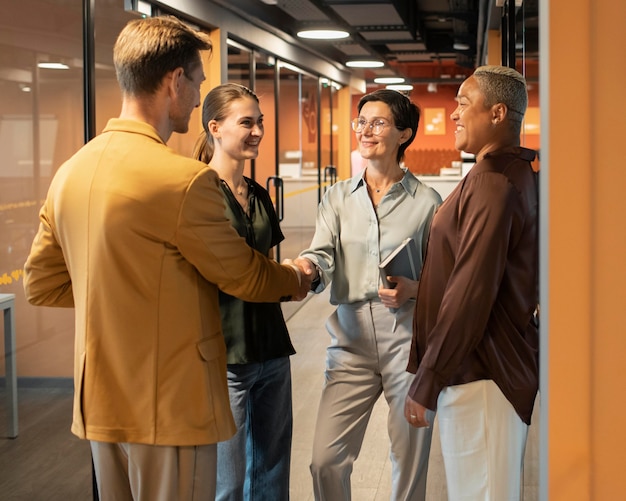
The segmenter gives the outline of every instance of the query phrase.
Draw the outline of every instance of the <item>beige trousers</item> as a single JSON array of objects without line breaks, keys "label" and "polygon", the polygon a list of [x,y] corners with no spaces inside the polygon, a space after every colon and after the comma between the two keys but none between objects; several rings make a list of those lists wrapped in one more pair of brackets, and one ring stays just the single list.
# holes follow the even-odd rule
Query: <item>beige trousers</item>
[{"label": "beige trousers", "polygon": [[325,373],[325,382],[318,410],[311,467],[315,499],[319,501],[349,501],[352,495],[350,478],[354,462],[358,456],[373,407],[382,393],[389,406],[387,430],[390,441],[390,456],[392,468],[392,501],[423,501],[425,497],[427,470],[432,430],[428,428],[417,429],[410,426],[404,417],[404,403],[413,375],[406,372],[412,333],[411,331],[414,302],[407,303],[394,315],[377,300],[358,304],[340,305],[326,323],[332,341],[327,350],[327,367]]},{"label": "beige trousers", "polygon": [[126,443],[110,443],[90,441],[100,501],[206,501],[215,499],[217,450],[216,444],[197,446],[160,446]]}]

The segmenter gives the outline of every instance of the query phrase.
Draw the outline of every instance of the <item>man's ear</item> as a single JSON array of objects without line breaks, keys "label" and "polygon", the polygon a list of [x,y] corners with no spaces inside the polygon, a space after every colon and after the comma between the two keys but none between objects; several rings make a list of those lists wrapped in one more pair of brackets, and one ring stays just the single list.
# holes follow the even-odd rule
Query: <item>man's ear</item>
[{"label": "man's ear", "polygon": [[178,93],[180,85],[181,78],[185,78],[184,71],[183,67],[179,67],[170,72],[169,76],[169,80],[168,84],[171,92]]}]

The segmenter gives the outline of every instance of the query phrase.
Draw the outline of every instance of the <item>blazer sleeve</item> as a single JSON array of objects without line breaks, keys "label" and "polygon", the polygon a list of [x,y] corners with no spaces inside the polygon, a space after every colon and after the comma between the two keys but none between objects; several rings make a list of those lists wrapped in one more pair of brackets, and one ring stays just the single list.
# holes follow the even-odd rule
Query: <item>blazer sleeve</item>
[{"label": "blazer sleeve", "polygon": [[55,236],[48,215],[47,205],[44,204],[40,212],[40,225],[36,236],[33,242],[30,253],[25,264],[23,284],[26,298],[32,304],[40,306],[73,307],[74,302],[71,278],[61,247]]},{"label": "blazer sleeve", "polygon": [[296,271],[290,266],[283,266],[267,258],[247,245],[244,238],[240,237],[224,214],[224,199],[219,187],[219,181],[216,173],[209,169],[202,171],[192,180],[182,203],[178,219],[175,243],[185,259],[192,263],[204,278],[228,294],[246,301],[261,302],[277,302],[297,295],[299,288],[299,281]]}]

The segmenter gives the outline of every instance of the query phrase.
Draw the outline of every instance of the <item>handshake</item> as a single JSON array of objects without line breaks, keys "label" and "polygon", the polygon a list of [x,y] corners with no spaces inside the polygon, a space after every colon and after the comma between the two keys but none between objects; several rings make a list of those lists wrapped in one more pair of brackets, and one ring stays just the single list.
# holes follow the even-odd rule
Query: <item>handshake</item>
[{"label": "handshake", "polygon": [[283,265],[290,266],[297,272],[299,280],[300,286],[298,294],[292,297],[292,300],[299,301],[303,300],[311,289],[312,282],[318,278],[318,271],[312,261],[306,258],[301,258],[299,257],[293,260],[289,259],[284,259],[282,262]]}]

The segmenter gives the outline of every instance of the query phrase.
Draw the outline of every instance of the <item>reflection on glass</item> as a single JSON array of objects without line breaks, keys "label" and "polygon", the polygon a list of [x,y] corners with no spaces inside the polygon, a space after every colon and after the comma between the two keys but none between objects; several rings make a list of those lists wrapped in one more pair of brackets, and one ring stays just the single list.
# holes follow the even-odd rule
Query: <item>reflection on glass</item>
[{"label": "reflection on glass", "polygon": [[[263,186],[267,186],[267,181],[269,177],[277,175],[276,147],[276,113],[275,90],[275,66],[273,58],[265,54],[254,52],[255,84],[255,91],[260,101],[261,110],[264,116],[264,129],[265,133],[264,138],[259,149],[259,154],[255,163],[255,179]],[[270,195],[274,196],[274,189],[270,187]]]},{"label": "reflection on glass", "polygon": [[303,74],[301,76],[301,95],[300,99],[301,133],[302,161],[302,176],[314,176],[317,178],[320,167],[318,156],[319,128],[318,78]]},{"label": "reflection on glass", "polygon": [[[38,212],[52,177],[62,163],[83,145],[83,110],[82,11],[80,3],[68,3],[57,10],[53,4],[47,10],[47,22],[33,21],[32,13],[41,10],[41,2],[26,0],[7,7],[11,14],[0,16],[0,32],[8,35],[3,38],[5,45],[0,45],[0,150],[2,154],[0,166],[0,293],[15,294],[15,329],[17,334],[18,369],[20,377],[71,377],[73,370],[72,350],[73,344],[73,311],[32,307],[25,300],[22,288],[22,269],[38,226]],[[49,68],[38,67],[44,63],[58,63]]]},{"label": "reflection on glass", "polygon": [[[319,116],[318,79],[302,72],[290,65],[281,65],[279,66],[278,139],[278,156],[279,174],[284,182],[285,201],[282,228],[286,238],[285,244],[296,252],[308,246],[314,231],[319,189]],[[295,255],[286,252],[284,255]]]},{"label": "reflection on glass", "polygon": [[335,165],[333,154],[333,147],[336,143],[336,132],[333,128],[333,118],[336,112],[336,88],[326,79],[321,79],[320,119],[321,125],[320,136],[321,164],[323,167]]},{"label": "reflection on glass", "polygon": [[249,87],[251,86],[250,70],[251,50],[231,40],[227,40],[228,52],[228,83],[237,83],[244,86]]}]

